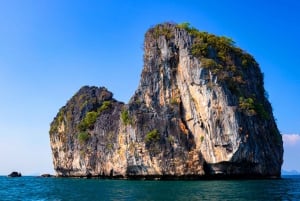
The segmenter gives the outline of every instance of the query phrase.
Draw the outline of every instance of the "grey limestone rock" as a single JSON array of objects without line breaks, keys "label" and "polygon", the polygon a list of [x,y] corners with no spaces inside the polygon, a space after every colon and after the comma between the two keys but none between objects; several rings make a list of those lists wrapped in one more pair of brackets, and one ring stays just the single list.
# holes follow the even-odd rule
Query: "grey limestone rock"
[{"label": "grey limestone rock", "polygon": [[259,67],[253,57],[233,45],[231,40],[225,37],[220,37],[185,26],[166,23],[150,28],[145,35],[144,52],[144,64],[138,88],[127,105],[114,99],[112,93],[103,87],[84,87],[79,90],[58,113],[51,124],[50,137],[54,167],[58,176],[134,178],[184,178],[189,179],[227,177],[280,177],[283,153],[282,139],[273,116],[271,106],[265,95],[263,84],[263,77]]}]

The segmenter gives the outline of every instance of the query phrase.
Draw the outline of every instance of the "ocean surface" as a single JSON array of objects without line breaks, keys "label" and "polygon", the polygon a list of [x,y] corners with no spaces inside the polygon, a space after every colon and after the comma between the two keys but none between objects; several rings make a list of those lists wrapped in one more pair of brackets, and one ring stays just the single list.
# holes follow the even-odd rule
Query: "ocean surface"
[{"label": "ocean surface", "polygon": [[9,178],[4,176],[0,176],[0,201],[7,201],[19,200],[24,201],[34,200],[45,201],[83,201],[87,200],[91,201],[100,200],[113,200],[117,201],[122,200],[160,200],[165,201],[170,200],[174,201],[179,200],[185,200],[189,201],[196,200],[271,200],[300,200],[300,176],[283,176],[283,179],[271,180],[220,180],[198,181],[147,181],[125,180],[80,179],[70,178],[47,178],[31,177]]}]

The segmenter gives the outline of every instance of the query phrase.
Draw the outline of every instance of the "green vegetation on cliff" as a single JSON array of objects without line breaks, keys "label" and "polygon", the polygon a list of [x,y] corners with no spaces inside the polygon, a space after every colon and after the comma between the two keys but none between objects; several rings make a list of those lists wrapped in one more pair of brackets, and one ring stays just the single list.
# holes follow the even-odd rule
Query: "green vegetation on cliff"
[{"label": "green vegetation on cliff", "polygon": [[133,121],[129,115],[129,111],[127,109],[123,109],[121,112],[121,118],[122,122],[126,125],[130,125],[134,122]]},{"label": "green vegetation on cliff", "polygon": [[[150,156],[154,156],[160,152],[160,149],[159,144],[161,138],[160,135],[159,131],[157,129],[153,129],[146,134],[145,139],[146,147],[148,148],[150,155]],[[169,140],[169,143],[174,143],[174,139],[172,139],[171,137],[167,140]]]},{"label": "green vegetation on cliff", "polygon": [[160,140],[160,136],[158,130],[156,129],[153,130],[147,133],[145,138],[145,142],[148,143],[156,142]]},{"label": "green vegetation on cliff", "polygon": [[64,108],[61,108],[57,115],[57,116],[51,124],[50,129],[50,131],[48,132],[53,133],[58,132],[58,126],[63,122],[64,116]]},{"label": "green vegetation on cliff", "polygon": [[97,109],[97,113],[99,114],[104,111],[110,108],[108,107],[111,107],[111,101],[104,101],[101,106]]},{"label": "green vegetation on cliff", "polygon": [[92,128],[92,127],[96,121],[97,117],[98,117],[98,113],[94,111],[93,111],[86,113],[86,114],[84,118],[78,125],[79,132],[80,131],[84,131],[88,129]]},{"label": "green vegetation on cliff", "polygon": [[81,132],[77,135],[79,136],[77,137],[80,144],[84,144],[89,138],[90,137],[88,132]]},{"label": "green vegetation on cliff", "polygon": [[179,28],[184,29],[192,35],[193,39],[193,43],[191,49],[191,54],[200,60],[202,66],[209,69],[213,74],[217,76],[220,82],[230,83],[232,89],[232,92],[236,93],[240,91],[241,87],[238,85],[244,84],[244,78],[243,71],[240,67],[246,68],[257,65],[253,57],[239,48],[235,47],[235,42],[230,38],[223,36],[217,36],[206,32],[202,32],[193,27],[191,27],[189,23],[183,23],[176,26]]},{"label": "green vegetation on cliff", "polygon": [[[239,109],[249,116],[258,115],[264,119],[268,119],[268,116],[261,101],[262,97],[257,97],[256,94],[251,94],[248,90],[247,84],[248,77],[248,73],[254,71],[259,72],[259,66],[252,56],[241,49],[235,46],[235,42],[230,38],[223,36],[217,36],[206,32],[202,32],[193,27],[191,27],[189,23],[182,23],[177,25],[178,28],[186,30],[193,38],[193,43],[191,49],[191,54],[195,57],[199,59],[202,67],[207,68],[211,73],[217,77],[219,83],[230,90],[232,94],[236,96],[239,102],[238,103]],[[261,84],[256,86],[260,92],[265,93],[263,83],[263,77],[262,73],[258,73],[257,81]],[[213,85],[209,84],[212,81],[208,81],[208,86],[213,88]]]},{"label": "green vegetation on cliff", "polygon": [[251,116],[256,115],[254,100],[252,98],[248,98],[240,97],[239,100],[239,108],[244,111],[247,115]]},{"label": "green vegetation on cliff", "polygon": [[257,115],[257,114],[263,119],[267,120],[271,117],[270,116],[266,111],[261,103],[256,103],[254,99],[250,98],[239,97],[239,109],[243,111],[246,115],[250,116]]},{"label": "green vegetation on cliff", "polygon": [[98,117],[103,111],[107,110],[111,106],[111,102],[109,101],[104,101],[100,107],[96,109],[98,110],[97,111],[93,111],[87,112],[85,116],[82,120],[78,125],[77,127],[79,131],[86,131],[87,129],[91,129],[94,125]]},{"label": "green vegetation on cliff", "polygon": [[156,39],[163,35],[164,36],[169,40],[170,39],[174,36],[172,32],[169,28],[162,26],[155,26],[154,28],[153,35],[155,39],[156,37]]},{"label": "green vegetation on cliff", "polygon": [[[169,23],[159,24],[150,29],[148,32],[152,34],[152,38],[156,40],[163,35],[168,41],[175,39],[176,30],[184,30],[188,32],[192,39],[192,43],[189,50],[191,55],[198,59],[201,67],[210,71],[212,76],[206,76],[206,86],[211,89],[216,86],[214,83],[215,81],[222,86],[230,91],[232,95],[236,97],[236,105],[243,114],[250,116],[257,116],[265,120],[269,118],[265,109],[266,106],[263,100],[266,97],[258,96],[256,94],[265,94],[263,76],[259,69],[259,65],[251,55],[236,46],[234,40],[225,36],[218,36],[205,32],[200,31],[192,26],[187,22],[178,24]],[[254,72],[257,85],[255,86],[257,93],[252,93],[249,89],[253,87],[248,85],[251,83],[249,81],[250,77]]]}]

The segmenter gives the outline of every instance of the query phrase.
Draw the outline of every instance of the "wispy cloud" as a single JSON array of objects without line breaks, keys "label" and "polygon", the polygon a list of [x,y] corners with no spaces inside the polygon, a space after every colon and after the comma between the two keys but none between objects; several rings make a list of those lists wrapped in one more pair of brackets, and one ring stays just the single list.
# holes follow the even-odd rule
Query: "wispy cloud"
[{"label": "wispy cloud", "polygon": [[299,144],[300,146],[300,134],[282,134],[284,144],[288,146],[293,146]]}]

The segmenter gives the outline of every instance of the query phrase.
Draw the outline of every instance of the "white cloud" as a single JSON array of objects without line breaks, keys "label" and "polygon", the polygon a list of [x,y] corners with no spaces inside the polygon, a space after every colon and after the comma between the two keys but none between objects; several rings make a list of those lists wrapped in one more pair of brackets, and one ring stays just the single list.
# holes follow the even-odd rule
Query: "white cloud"
[{"label": "white cloud", "polygon": [[287,146],[293,146],[299,144],[300,146],[300,134],[282,134],[284,144]]}]

